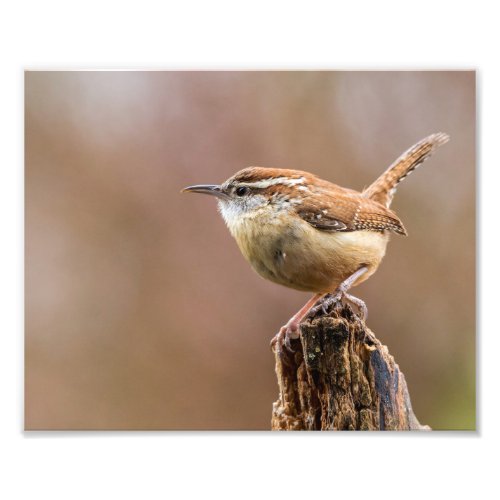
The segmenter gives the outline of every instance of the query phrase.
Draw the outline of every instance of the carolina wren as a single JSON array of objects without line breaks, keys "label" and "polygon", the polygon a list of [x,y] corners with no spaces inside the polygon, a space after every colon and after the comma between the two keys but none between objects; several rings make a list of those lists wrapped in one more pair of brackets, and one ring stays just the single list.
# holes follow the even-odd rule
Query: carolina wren
[{"label": "carolina wren", "polygon": [[350,288],[366,280],[376,271],[385,253],[390,233],[408,235],[397,214],[388,209],[399,182],[431,155],[436,148],[450,140],[447,134],[436,133],[420,141],[404,153],[374,182],[361,192],[341,187],[304,171],[273,168],[251,167],[241,170],[220,185],[198,185],[187,187],[182,191],[209,194],[218,198],[218,208],[245,258],[262,277],[281,285],[316,294],[280,330],[271,343],[280,355],[284,344],[290,350],[290,339],[299,337],[300,323],[311,311],[344,298],[357,305],[364,319],[367,311],[363,301],[346,293]]}]

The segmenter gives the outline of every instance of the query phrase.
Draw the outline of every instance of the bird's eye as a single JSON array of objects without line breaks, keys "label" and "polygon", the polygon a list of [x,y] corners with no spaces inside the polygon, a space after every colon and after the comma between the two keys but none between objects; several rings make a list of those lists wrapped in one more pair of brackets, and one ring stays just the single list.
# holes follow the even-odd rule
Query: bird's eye
[{"label": "bird's eye", "polygon": [[239,186],[235,191],[236,195],[241,197],[242,196],[246,195],[249,191],[249,188],[245,186]]}]

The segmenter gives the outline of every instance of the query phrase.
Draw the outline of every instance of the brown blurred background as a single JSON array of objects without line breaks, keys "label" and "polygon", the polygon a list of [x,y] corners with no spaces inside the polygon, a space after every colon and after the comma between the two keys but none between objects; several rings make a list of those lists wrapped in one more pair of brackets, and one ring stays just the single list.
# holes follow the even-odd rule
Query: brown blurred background
[{"label": "brown blurred background", "polygon": [[25,81],[26,173],[26,313],[25,428],[30,429],[270,429],[271,406],[278,393],[269,339],[310,296],[260,279],[244,260],[216,210],[216,202],[208,197],[180,195],[180,188],[194,183],[219,183],[243,167],[254,165],[305,169],[343,186],[360,189],[369,184],[405,149],[431,132],[445,131],[452,140],[399,187],[393,206],[409,231],[409,238],[393,236],[380,271],[353,292],[366,301],[370,312],[368,324],[393,355],[406,376],[417,418],[435,429],[473,429],[475,423],[475,72],[265,72],[27,72]]}]

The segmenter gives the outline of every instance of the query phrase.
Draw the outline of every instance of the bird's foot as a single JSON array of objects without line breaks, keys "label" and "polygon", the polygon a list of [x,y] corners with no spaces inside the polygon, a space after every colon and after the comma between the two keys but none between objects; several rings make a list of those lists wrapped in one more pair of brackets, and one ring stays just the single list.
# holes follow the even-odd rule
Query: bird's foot
[{"label": "bird's foot", "polygon": [[291,339],[299,338],[300,334],[299,325],[295,323],[287,323],[287,325],[281,327],[279,331],[271,341],[271,347],[282,359],[284,355],[284,347],[291,353],[295,352],[291,345]]},{"label": "bird's foot", "polygon": [[320,312],[328,316],[330,309],[333,305],[341,305],[342,293],[339,291],[334,293],[328,294],[321,300],[319,304],[312,308],[310,312],[310,316],[313,317]]},{"label": "bird's foot", "polygon": [[365,322],[368,316],[368,310],[366,305],[364,301],[352,295],[345,293],[344,296],[347,301],[353,304],[357,307],[358,311],[358,316]]},{"label": "bird's foot", "polygon": [[283,361],[285,358],[284,346],[289,352],[293,353],[294,351],[291,346],[291,339],[296,339],[300,337],[300,323],[308,314],[313,306],[319,301],[324,294],[316,294],[288,321],[286,325],[282,327],[276,336],[272,339],[271,344],[273,351],[277,353]]},{"label": "bird's foot", "polygon": [[343,300],[351,304],[355,305],[358,311],[358,316],[363,320],[367,320],[368,312],[366,304],[360,299],[352,295],[348,294],[346,290],[340,288],[334,293],[326,295],[317,306],[311,309],[310,316],[313,317],[321,312],[326,315],[328,315],[332,307],[341,308]]}]

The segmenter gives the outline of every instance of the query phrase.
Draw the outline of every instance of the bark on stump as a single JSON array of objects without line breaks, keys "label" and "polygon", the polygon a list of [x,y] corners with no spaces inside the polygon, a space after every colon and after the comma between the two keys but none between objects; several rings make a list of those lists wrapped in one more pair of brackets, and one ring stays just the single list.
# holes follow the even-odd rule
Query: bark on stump
[{"label": "bark on stump", "polygon": [[334,308],[331,313],[306,320],[301,326],[301,338],[291,342],[295,353],[289,353],[286,349],[282,359],[276,354],[276,371],[280,392],[279,398],[273,405],[272,430],[431,430],[428,426],[421,425],[413,413],[405,378],[388,350],[347,306]]}]

